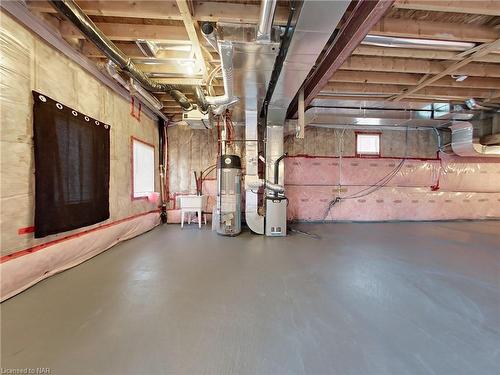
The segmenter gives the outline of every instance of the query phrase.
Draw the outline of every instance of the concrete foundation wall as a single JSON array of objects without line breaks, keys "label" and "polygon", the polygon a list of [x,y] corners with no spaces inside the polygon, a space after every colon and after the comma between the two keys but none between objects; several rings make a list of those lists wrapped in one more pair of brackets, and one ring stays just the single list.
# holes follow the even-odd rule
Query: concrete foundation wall
[{"label": "concrete foundation wall", "polygon": [[[468,159],[441,154],[437,160],[437,134],[432,130],[385,130],[381,132],[381,158],[355,158],[355,130],[308,128],[304,139],[289,138],[286,142],[289,157],[286,161],[285,176],[286,192],[289,199],[288,216],[290,220],[311,221],[334,220],[378,221],[383,220],[436,220],[500,218],[500,163],[492,159]],[[386,182],[383,178],[395,171],[395,175]],[[347,198],[337,202],[329,209],[336,197]],[[409,159],[398,169],[399,165],[405,157]],[[343,146],[342,159],[338,157]],[[377,184],[382,186],[373,188]]]},{"label": "concrete foundation wall", "polygon": [[[288,136],[285,141],[285,150],[291,155],[340,156],[340,145],[343,144],[343,156],[355,156],[355,130],[332,129],[313,127],[307,127],[305,130],[305,137],[302,139],[298,139],[293,136]],[[381,157],[396,157],[435,158],[437,150],[437,140],[436,133],[431,129],[418,129],[420,130],[409,129],[408,132],[404,130],[381,130]]]},{"label": "concrete foundation wall", "polygon": [[[0,64],[1,86],[0,103],[1,111],[0,145],[1,149],[1,253],[4,255],[45,243],[97,226],[156,209],[156,204],[143,200],[131,200],[131,156],[130,141],[131,135],[154,145],[158,145],[158,131],[154,120],[143,115],[140,122],[130,115],[130,104],[66,57],[43,42],[5,13],[1,12],[0,38],[2,59]],[[34,185],[33,132],[32,116],[33,106],[31,90],[36,90],[68,106],[111,125],[110,154],[110,219],[105,222],[92,226],[35,240],[32,233],[19,234],[19,230],[34,226]],[[158,166],[158,146],[154,163]],[[159,179],[156,178],[156,190],[159,191]]]}]

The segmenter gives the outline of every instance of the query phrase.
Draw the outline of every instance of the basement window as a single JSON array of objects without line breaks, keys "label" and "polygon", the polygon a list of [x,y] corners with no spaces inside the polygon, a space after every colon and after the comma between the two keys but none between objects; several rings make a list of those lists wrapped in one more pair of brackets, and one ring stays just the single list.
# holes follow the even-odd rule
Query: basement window
[{"label": "basement window", "polygon": [[380,133],[356,133],[356,156],[380,156]]},{"label": "basement window", "polygon": [[155,149],[153,145],[144,142],[132,137],[132,173],[133,179],[132,183],[133,199],[147,198],[154,190],[154,157]]}]

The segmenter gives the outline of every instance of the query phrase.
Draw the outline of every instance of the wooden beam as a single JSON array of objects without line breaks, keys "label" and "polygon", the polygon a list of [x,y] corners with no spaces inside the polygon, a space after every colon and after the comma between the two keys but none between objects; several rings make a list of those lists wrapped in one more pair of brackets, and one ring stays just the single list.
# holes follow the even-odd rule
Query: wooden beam
[{"label": "wooden beam", "polygon": [[492,27],[479,25],[426,21],[422,21],[399,18],[394,18],[386,17],[374,26],[369,34],[388,36],[418,38],[435,39],[442,40],[461,41],[478,42],[483,43],[495,41],[499,36],[499,31]]},{"label": "wooden beam", "polygon": [[[366,36],[372,28],[383,16],[391,6],[394,0],[359,0],[345,22],[344,22],[333,43],[328,47],[323,56],[322,60],[317,66],[313,73],[306,81],[304,85],[304,99],[306,107],[321,90],[331,77],[342,65],[352,52]],[[287,118],[294,117],[297,112],[299,102],[295,99],[290,106],[287,112]]]},{"label": "wooden beam", "polygon": [[189,39],[191,42],[194,53],[199,66],[200,66],[205,81],[208,77],[208,72],[207,68],[198,37],[197,32],[194,25],[196,21],[193,20],[189,7],[189,5],[186,0],[176,0],[179,10],[183,19],[184,25],[186,29]]},{"label": "wooden beam", "polygon": [[466,65],[474,61],[478,57],[483,56],[487,54],[491,51],[500,48],[500,39],[492,43],[483,45],[482,48],[476,49],[474,53],[460,61],[458,61],[450,65],[439,73],[427,79],[410,89],[401,94],[393,100],[397,101],[418,91],[419,91],[440,79],[455,72]]},{"label": "wooden beam", "polygon": [[[175,1],[163,1],[160,7],[158,1],[149,1],[145,0],[135,1],[87,1],[79,0],[78,4],[88,16],[99,16],[120,17],[154,19],[173,20],[183,20]],[[239,23],[250,23],[254,24],[258,22],[260,5],[256,4],[242,4],[211,2],[197,2],[193,16],[193,20],[200,21],[216,22],[221,21]],[[55,9],[46,1],[42,0],[28,0],[27,3],[30,9],[40,12],[47,13],[56,13]],[[286,25],[289,9],[285,6],[278,6],[275,17],[274,23],[278,25]]]},{"label": "wooden beam", "polygon": [[[189,39],[185,28],[181,26],[149,25],[141,24],[109,23],[103,23],[99,22],[95,24],[108,38],[114,41],[134,41],[138,39],[144,39],[161,42],[183,43],[190,44]],[[60,33],[65,38],[71,38],[86,39],[70,22],[65,20],[60,22]]]},{"label": "wooden beam", "polygon": [[[129,42],[115,42],[115,45],[123,52],[128,56],[132,58],[146,58],[146,57],[135,43]],[[105,55],[92,43],[86,40],[80,40],[80,46],[77,48],[80,52],[88,57],[95,58],[105,58]],[[183,51],[177,51],[161,50],[157,52],[157,59],[170,58],[189,58],[189,52]],[[218,55],[214,53],[215,54],[211,54],[211,61],[218,62]]]},{"label": "wooden beam", "polygon": [[[392,72],[417,73],[422,74],[437,74],[452,63],[448,62],[439,62],[427,60],[420,60],[400,58],[377,57],[371,56],[350,56],[340,68],[342,70]],[[495,77],[500,78],[500,67],[498,64],[476,63],[472,63],[455,71],[455,74],[482,77]]]},{"label": "wooden beam", "polygon": [[[457,52],[451,51],[428,50],[422,49],[398,48],[361,45],[354,50],[353,55],[355,55],[389,57],[396,57],[431,60],[462,60],[458,55],[457,57]],[[496,54],[490,54],[477,59],[478,62],[496,63],[500,63],[500,55]]]},{"label": "wooden beam", "polygon": [[[186,70],[184,67],[174,62],[170,64],[146,64],[136,63],[136,67],[145,73],[156,73],[173,74],[179,76],[179,78],[184,76],[188,77]],[[193,75],[189,78],[202,78],[201,75]]]},{"label": "wooden beam", "polygon": [[[391,84],[413,86],[418,84],[421,76],[420,74],[390,72],[370,72],[356,71],[356,72],[340,70],[335,73],[330,81],[333,82],[381,84]],[[490,89],[495,90],[500,88],[500,78],[469,77],[463,81],[457,81],[450,76],[446,76],[429,85],[433,87],[446,87]]]},{"label": "wooden beam", "polygon": [[495,16],[500,16],[500,2],[497,0],[473,0],[475,1],[467,0],[464,1],[456,0],[399,0],[394,3],[394,8],[428,11],[453,12],[454,13],[473,14]]},{"label": "wooden beam", "polygon": [[[260,4],[254,4],[232,3],[226,2],[222,3],[209,1],[207,2],[197,2],[194,17],[197,21],[218,22],[245,23],[255,24],[258,22],[260,11]],[[274,25],[286,25],[290,8],[286,6],[277,6],[274,21]]]},{"label": "wooden beam", "polygon": [[[80,52],[88,57],[93,58],[103,58],[107,57],[92,43],[87,40],[80,40],[80,47],[78,48],[79,52]],[[128,56],[132,58],[145,58],[144,54],[140,50],[135,43],[125,42],[116,42],[115,45],[124,53]]]},{"label": "wooden beam", "polygon": [[[181,20],[182,18],[175,2],[171,1],[166,1],[160,7],[157,1],[147,1],[143,0],[137,1],[93,1],[79,0],[78,5],[88,16],[100,16],[121,17],[154,19]],[[47,0],[29,0],[25,2],[31,10],[47,13],[58,13]]]},{"label": "wooden beam", "polygon": [[[336,83],[329,83],[322,91],[322,93],[329,93],[344,94],[348,95],[356,93],[359,94],[380,94],[393,95],[398,94],[407,88],[403,85],[383,84],[346,83],[334,82]],[[419,96],[424,96],[439,97],[453,99],[464,99],[472,97],[479,98],[488,98],[496,92],[495,90],[480,89],[458,88],[436,87],[428,87],[419,91]],[[406,96],[410,97],[413,93]]]}]

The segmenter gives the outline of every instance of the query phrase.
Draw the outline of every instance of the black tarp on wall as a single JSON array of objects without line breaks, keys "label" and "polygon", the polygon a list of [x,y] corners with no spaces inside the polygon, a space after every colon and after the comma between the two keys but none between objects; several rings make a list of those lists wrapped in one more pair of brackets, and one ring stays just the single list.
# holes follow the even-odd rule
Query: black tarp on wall
[{"label": "black tarp on wall", "polygon": [[35,180],[35,237],[37,238],[94,224],[109,219],[110,134],[110,126],[83,114],[51,99],[45,95],[33,91],[34,103],[34,122]]}]

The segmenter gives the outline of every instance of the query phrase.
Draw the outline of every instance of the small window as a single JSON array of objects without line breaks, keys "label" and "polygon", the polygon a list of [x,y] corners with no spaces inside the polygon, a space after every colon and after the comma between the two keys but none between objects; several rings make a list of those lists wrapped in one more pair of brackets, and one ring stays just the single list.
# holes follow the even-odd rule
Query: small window
[{"label": "small window", "polygon": [[139,198],[147,197],[150,193],[154,192],[154,155],[155,151],[154,146],[132,138],[133,178],[133,185],[132,187],[134,199]]},{"label": "small window", "polygon": [[373,133],[369,134],[365,133],[356,133],[356,156],[380,156],[380,133]]}]

